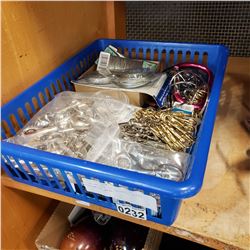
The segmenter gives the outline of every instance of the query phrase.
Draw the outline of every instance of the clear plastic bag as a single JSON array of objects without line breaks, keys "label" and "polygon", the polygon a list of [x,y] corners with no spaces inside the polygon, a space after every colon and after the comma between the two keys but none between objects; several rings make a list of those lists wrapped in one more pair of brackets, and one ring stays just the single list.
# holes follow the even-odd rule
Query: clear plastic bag
[{"label": "clear plastic bag", "polygon": [[102,86],[111,85],[112,84],[114,79],[113,75],[106,75],[99,73],[101,72],[95,71],[91,71],[93,72],[84,73],[76,80],[72,80],[72,83],[76,84],[93,85],[98,86]]},{"label": "clear plastic bag", "polygon": [[180,181],[184,179],[186,175],[189,158],[189,154],[181,152],[175,152],[157,148],[147,145],[140,143],[129,141],[124,140],[117,137],[112,139],[108,145],[97,160],[97,156],[95,161],[105,164],[130,170],[152,175],[163,178],[176,181]]},{"label": "clear plastic bag", "polygon": [[148,70],[126,70],[126,71],[114,73],[114,82],[118,87],[126,89],[130,89],[142,87],[146,85],[152,84],[156,82],[162,75],[161,73],[157,73],[151,72]]},{"label": "clear plastic bag", "polygon": [[[118,128],[118,123],[122,121],[126,121],[131,118],[135,107],[106,95],[86,93],[79,93],[66,91],[59,94],[49,103],[42,108],[15,136],[7,139],[8,142],[22,145],[54,153],[73,157],[75,158],[86,159],[88,152],[98,139],[100,136],[104,136],[107,129],[112,126]],[[35,172],[39,171],[38,167],[31,165]],[[13,159],[12,163],[18,167]],[[25,169],[28,170],[28,169],[25,165]]]}]

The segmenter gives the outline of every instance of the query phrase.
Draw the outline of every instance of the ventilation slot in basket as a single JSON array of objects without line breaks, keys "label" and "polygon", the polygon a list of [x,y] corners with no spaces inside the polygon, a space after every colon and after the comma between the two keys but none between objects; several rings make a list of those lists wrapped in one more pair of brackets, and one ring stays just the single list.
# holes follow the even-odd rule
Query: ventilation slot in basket
[{"label": "ventilation slot in basket", "polygon": [[117,48],[118,52],[119,53],[123,55],[123,49],[120,47]]},{"label": "ventilation slot in basket", "polygon": [[35,113],[40,110],[41,106],[42,105],[39,105],[37,98],[33,97],[32,100],[33,108],[35,109]]},{"label": "ventilation slot in basket", "polygon": [[20,119],[18,119],[18,122],[15,116],[13,115],[15,114],[11,114],[9,117],[10,122],[11,122],[12,127],[16,133],[22,126]]},{"label": "ventilation slot in basket", "polygon": [[52,100],[53,99],[53,95],[51,95],[49,88],[45,88],[45,94],[48,100],[48,102]]},{"label": "ventilation slot in basket", "polygon": [[138,53],[137,58],[141,60],[143,59],[143,50],[141,47],[138,51]]},{"label": "ventilation slot in basket", "polygon": [[186,62],[190,62],[191,58],[191,53],[192,52],[188,51],[186,53]]},{"label": "ventilation slot in basket", "polygon": [[45,106],[48,101],[47,97],[45,95],[44,96],[42,92],[38,92],[40,93],[38,94],[40,102],[42,106]]},{"label": "ventilation slot in basket", "polygon": [[78,78],[81,74],[81,71],[79,66],[77,64],[75,70],[76,70],[77,76]]},{"label": "ventilation slot in basket", "polygon": [[151,56],[151,50],[148,48],[146,51],[146,60],[150,60]]},{"label": "ventilation slot in basket", "polygon": [[68,192],[75,194],[78,193],[79,195],[79,190],[77,187],[77,182],[73,175],[73,173],[69,171],[66,171],[60,170],[56,168],[51,168],[53,169],[50,169],[51,174],[52,174],[57,185],[58,186],[65,191]]},{"label": "ventilation slot in basket", "polygon": [[77,75],[76,71],[72,68],[71,70],[72,76],[73,81],[74,80],[77,79]]},{"label": "ventilation slot in basket", "polygon": [[22,124],[22,128],[28,121],[28,117],[26,117],[26,115],[24,113],[22,108],[18,108],[18,112],[17,110],[19,118]]},{"label": "ventilation slot in basket", "polygon": [[199,63],[199,52],[196,51],[194,54],[194,63]]},{"label": "ventilation slot in basket", "polygon": [[125,57],[129,57],[129,52],[128,48],[124,48],[124,55]]},{"label": "ventilation slot in basket", "polygon": [[35,174],[39,180],[41,184],[47,186],[51,186],[51,181],[49,177],[48,177],[46,173],[47,173],[48,169],[44,166],[37,163],[35,163],[31,161],[28,162],[28,163],[31,169],[32,167],[33,171],[31,172],[35,173]]},{"label": "ventilation slot in basket", "polygon": [[169,58],[168,67],[175,65],[174,64],[174,54],[175,56],[174,50],[170,50],[169,53]]},{"label": "ventilation slot in basket", "polygon": [[52,91],[52,93],[53,99],[54,97],[57,93],[56,87],[55,86],[53,82],[50,86]]},{"label": "ventilation slot in basket", "polygon": [[52,175],[53,173],[54,178],[57,182],[57,184],[62,188],[60,189],[65,190],[66,186],[66,184],[63,177],[61,172],[60,170],[56,168],[52,168],[51,171]]},{"label": "ventilation slot in basket", "polygon": [[64,90],[64,89],[60,81],[61,80],[56,80],[57,85],[60,93],[61,92]]},{"label": "ventilation slot in basket", "polygon": [[11,122],[10,119],[7,120],[2,123],[3,127],[4,125],[4,130],[5,132],[7,137],[9,137],[14,136],[16,132],[14,127]]},{"label": "ventilation slot in basket", "polygon": [[160,66],[161,66],[160,71],[164,70],[167,66],[167,57],[166,50],[165,49],[161,51]]},{"label": "ventilation slot in basket", "polygon": [[208,65],[208,54],[209,53],[205,52],[203,54],[202,60],[202,64],[206,66]]},{"label": "ventilation slot in basket", "polygon": [[154,54],[152,58],[150,59],[154,61],[159,61],[159,53],[157,49],[155,49],[154,52]]},{"label": "ventilation slot in basket", "polygon": [[70,90],[71,83],[65,79],[67,79],[63,74],[62,78],[62,82],[60,82],[64,85],[64,89],[66,90]]},{"label": "ventilation slot in basket", "polygon": [[182,51],[178,51],[177,56],[177,63],[181,63],[183,61],[182,58],[183,54]]},{"label": "ventilation slot in basket", "polygon": [[136,59],[136,49],[134,47],[131,51],[131,57],[132,59]]},{"label": "ventilation slot in basket", "polygon": [[[7,155],[5,156],[2,155],[2,160],[3,158],[4,164],[5,164],[12,175],[17,178],[23,178],[22,173],[16,163],[14,159],[12,159],[14,158]],[[25,179],[26,180],[27,180],[26,176]]]}]

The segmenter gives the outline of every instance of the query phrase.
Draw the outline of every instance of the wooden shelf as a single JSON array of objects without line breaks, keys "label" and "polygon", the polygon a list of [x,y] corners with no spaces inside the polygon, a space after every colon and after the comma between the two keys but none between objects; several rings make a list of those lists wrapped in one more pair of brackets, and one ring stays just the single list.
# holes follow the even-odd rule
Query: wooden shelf
[{"label": "wooden shelf", "polygon": [[[58,194],[48,191],[34,187],[21,183],[15,181],[3,174],[2,179],[2,184],[6,187],[20,190],[38,195],[44,196],[52,199],[82,207],[103,213],[125,220],[145,226],[162,232],[167,233],[196,242],[200,242],[201,241],[194,238],[200,239],[201,236],[194,234],[191,238],[188,234],[186,235],[182,228],[178,227],[169,227],[158,224],[153,222],[142,220],[136,219],[119,213],[110,209],[104,208],[99,206],[86,203],[86,205],[77,202],[76,199]],[[218,243],[211,239],[207,237],[203,240],[208,244],[204,244],[213,247],[218,247]],[[220,246],[225,246],[228,245],[221,242]]]}]

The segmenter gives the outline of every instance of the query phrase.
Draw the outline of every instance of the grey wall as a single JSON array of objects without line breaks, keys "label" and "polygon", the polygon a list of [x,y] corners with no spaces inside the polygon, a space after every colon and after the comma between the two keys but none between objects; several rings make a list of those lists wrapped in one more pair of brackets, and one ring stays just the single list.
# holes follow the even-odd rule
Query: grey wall
[{"label": "grey wall", "polygon": [[212,43],[223,44],[230,48],[230,54],[233,56],[250,56],[250,2],[195,2],[191,1],[177,2],[153,2],[126,2],[126,27],[127,39],[135,39],[150,40],[183,42]]}]

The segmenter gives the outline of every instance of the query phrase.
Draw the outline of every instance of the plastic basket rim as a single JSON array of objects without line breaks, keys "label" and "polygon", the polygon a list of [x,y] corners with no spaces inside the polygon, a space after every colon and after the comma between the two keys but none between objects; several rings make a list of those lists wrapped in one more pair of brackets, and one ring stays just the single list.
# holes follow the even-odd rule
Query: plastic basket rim
[{"label": "plastic basket rim", "polygon": [[228,53],[229,53],[229,49],[226,45],[217,43],[204,43],[194,42],[196,43],[188,42],[184,42],[166,41],[148,40],[130,39],[122,39],[104,38],[99,38],[90,43],[85,47],[87,47],[93,43],[96,42],[108,41],[125,42],[136,42],[148,44],[152,44],[167,45],[179,45],[184,46],[189,45],[193,47],[194,46],[214,47],[218,47],[222,48]]}]

